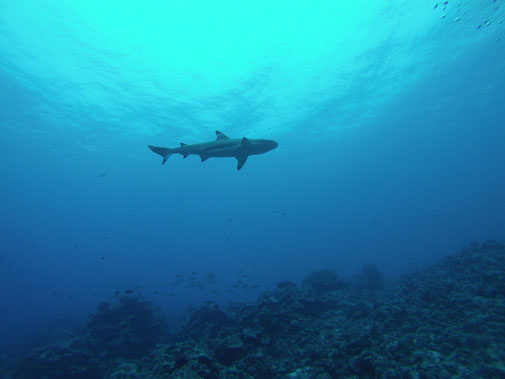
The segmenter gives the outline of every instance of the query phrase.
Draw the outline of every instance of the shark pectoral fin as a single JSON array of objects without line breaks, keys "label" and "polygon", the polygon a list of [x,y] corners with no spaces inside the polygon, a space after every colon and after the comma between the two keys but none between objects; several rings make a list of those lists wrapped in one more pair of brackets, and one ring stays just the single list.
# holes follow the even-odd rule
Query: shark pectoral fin
[{"label": "shark pectoral fin", "polygon": [[216,136],[216,140],[228,139],[230,138],[226,136],[226,135],[221,132],[217,130],[215,130]]},{"label": "shark pectoral fin", "polygon": [[203,162],[209,158],[209,156],[202,154],[200,154],[201,162]]},{"label": "shark pectoral fin", "polygon": [[184,159],[188,157],[190,155],[188,154],[182,154]]},{"label": "shark pectoral fin", "polygon": [[247,160],[248,156],[249,155],[244,154],[242,155],[236,156],[237,162],[238,160],[237,170],[240,170],[243,166]]}]

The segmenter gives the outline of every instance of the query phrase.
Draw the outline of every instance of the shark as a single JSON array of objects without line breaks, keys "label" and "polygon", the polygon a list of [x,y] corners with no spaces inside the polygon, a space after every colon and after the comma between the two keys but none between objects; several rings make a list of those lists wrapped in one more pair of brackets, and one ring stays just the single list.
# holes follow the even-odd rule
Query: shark
[{"label": "shark", "polygon": [[216,129],[216,140],[208,142],[193,144],[180,143],[180,147],[172,148],[163,147],[148,145],[149,149],[162,157],[162,165],[166,163],[167,159],[173,154],[181,154],[185,159],[190,155],[199,155],[202,162],[212,157],[233,157],[237,159],[237,170],[240,170],[246,162],[249,156],[262,154],[274,149],[279,146],[276,141],[265,139],[249,139],[245,137],[241,138],[230,138]]}]

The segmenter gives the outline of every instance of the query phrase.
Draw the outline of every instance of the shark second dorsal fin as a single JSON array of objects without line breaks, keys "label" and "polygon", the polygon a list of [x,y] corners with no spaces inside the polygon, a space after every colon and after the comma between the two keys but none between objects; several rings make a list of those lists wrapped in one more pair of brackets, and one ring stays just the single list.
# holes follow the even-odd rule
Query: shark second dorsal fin
[{"label": "shark second dorsal fin", "polygon": [[226,135],[221,132],[217,130],[215,131],[216,135],[216,140],[228,139],[230,138],[226,136]]},{"label": "shark second dorsal fin", "polygon": [[186,146],[187,144],[181,142],[180,145],[182,147]]}]

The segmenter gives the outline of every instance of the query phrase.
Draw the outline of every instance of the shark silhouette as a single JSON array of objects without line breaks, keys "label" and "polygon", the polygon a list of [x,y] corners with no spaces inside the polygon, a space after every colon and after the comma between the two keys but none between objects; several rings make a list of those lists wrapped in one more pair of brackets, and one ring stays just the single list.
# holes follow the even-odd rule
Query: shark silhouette
[{"label": "shark silhouette", "polygon": [[234,157],[238,160],[237,170],[241,169],[250,155],[256,155],[265,153],[277,147],[278,143],[272,140],[262,139],[247,139],[246,137],[235,139],[231,139],[219,131],[215,130],[217,140],[213,141],[189,145],[180,142],[180,147],[174,148],[159,147],[150,145],[147,146],[154,152],[163,157],[162,163],[163,165],[172,154],[180,154],[185,158],[190,155],[199,155],[202,162],[212,157]]}]

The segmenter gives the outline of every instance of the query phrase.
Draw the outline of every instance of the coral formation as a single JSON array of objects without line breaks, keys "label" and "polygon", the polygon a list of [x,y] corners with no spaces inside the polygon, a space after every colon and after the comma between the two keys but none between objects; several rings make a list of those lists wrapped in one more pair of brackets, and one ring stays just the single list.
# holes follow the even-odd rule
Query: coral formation
[{"label": "coral formation", "polygon": [[18,362],[10,376],[16,378],[98,378],[109,375],[115,378],[133,378],[137,367],[133,364],[128,365],[124,360],[141,358],[145,354],[159,342],[164,330],[164,319],[160,310],[147,301],[140,294],[131,296],[123,296],[107,302],[102,302],[98,307],[97,312],[91,315],[84,331],[67,341],[55,343],[38,348]]},{"label": "coral formation", "polygon": [[409,276],[396,283],[387,284],[377,266],[367,265],[358,277],[346,283],[331,270],[321,270],[310,274],[300,283],[280,282],[275,290],[263,292],[254,304],[233,304],[223,309],[212,303],[195,310],[185,321],[176,337],[169,341],[160,341],[163,324],[159,311],[139,296],[125,297],[118,303],[102,303],[90,320],[84,334],[76,336],[64,346],[45,346],[19,361],[9,376],[15,378],[55,377],[76,378],[108,377],[113,378],[252,378],[334,378],[347,377],[376,378],[463,377],[505,377],[505,246],[488,240],[446,258],[439,263]]}]

